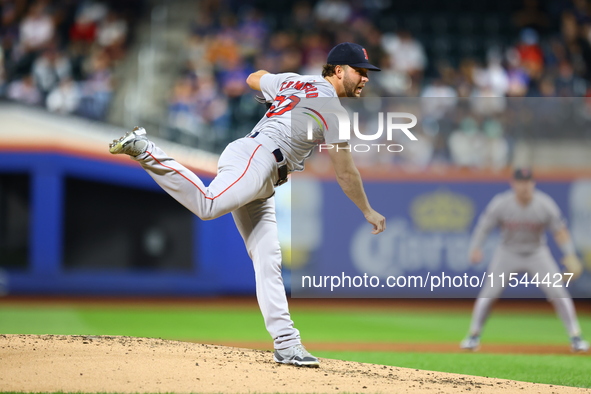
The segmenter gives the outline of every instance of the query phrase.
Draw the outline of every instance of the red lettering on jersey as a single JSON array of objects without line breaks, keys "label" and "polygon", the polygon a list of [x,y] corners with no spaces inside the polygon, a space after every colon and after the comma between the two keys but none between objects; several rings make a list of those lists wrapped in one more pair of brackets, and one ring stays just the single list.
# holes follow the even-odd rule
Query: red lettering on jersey
[{"label": "red lettering on jersey", "polygon": [[291,110],[299,103],[301,99],[294,95],[288,97],[284,96],[277,96],[273,104],[269,109],[265,115],[269,118],[278,115],[282,115],[286,112]]},{"label": "red lettering on jersey", "polygon": [[[297,90],[304,90],[308,95],[310,92],[314,92],[317,91],[317,87],[316,87],[310,83],[305,83],[301,81],[287,81],[283,83],[282,84],[279,90],[280,91],[282,91],[289,88],[293,88]],[[317,93],[316,96],[309,96],[312,97],[317,97]]]},{"label": "red lettering on jersey", "polygon": [[318,97],[318,92],[314,93],[310,93],[306,94],[306,98],[313,98]]},{"label": "red lettering on jersey", "polygon": [[513,231],[527,231],[542,232],[545,227],[544,223],[530,222],[510,221],[506,221],[502,223],[502,227],[508,230]]},{"label": "red lettering on jersey", "polygon": [[303,91],[304,89],[306,93],[312,92],[317,90],[317,87],[309,83],[306,83],[303,88]]},{"label": "red lettering on jersey", "polygon": [[294,89],[299,90],[301,90],[303,88],[304,84],[304,82],[299,81],[295,83],[294,88]]}]

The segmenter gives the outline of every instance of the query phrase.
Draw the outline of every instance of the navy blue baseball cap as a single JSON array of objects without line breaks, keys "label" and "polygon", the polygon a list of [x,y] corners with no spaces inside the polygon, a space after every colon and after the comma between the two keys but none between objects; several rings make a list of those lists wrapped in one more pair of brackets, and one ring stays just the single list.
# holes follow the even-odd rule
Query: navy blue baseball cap
[{"label": "navy blue baseball cap", "polygon": [[514,170],[513,178],[516,180],[529,180],[533,179],[533,174],[530,168],[518,168]]},{"label": "navy blue baseball cap", "polygon": [[334,65],[347,65],[349,66],[363,68],[374,71],[381,71],[381,69],[369,63],[367,52],[362,46],[354,43],[346,42],[337,45],[328,53],[327,64]]}]

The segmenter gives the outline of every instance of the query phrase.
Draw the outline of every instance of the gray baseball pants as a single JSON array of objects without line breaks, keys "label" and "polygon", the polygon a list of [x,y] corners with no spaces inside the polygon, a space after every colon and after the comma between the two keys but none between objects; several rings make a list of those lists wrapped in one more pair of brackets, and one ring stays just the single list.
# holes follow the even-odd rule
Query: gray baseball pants
[{"label": "gray baseball pants", "polygon": [[[487,281],[480,292],[474,306],[470,331],[470,335],[480,335],[494,302],[508,286],[508,278],[511,273],[520,273],[517,277],[521,279],[523,273],[527,272],[529,280],[537,273],[539,282],[549,273],[550,285],[540,285],[540,289],[544,292],[545,296],[552,304],[570,336],[580,336],[580,329],[573,301],[563,283],[559,283],[562,287],[558,286],[555,279],[561,272],[548,247],[544,246],[530,254],[518,254],[500,246],[496,250],[489,267],[488,274],[493,274],[493,281],[491,286],[491,279],[487,277]],[[499,277],[501,273],[505,273],[505,288],[501,286]]]},{"label": "gray baseball pants", "polygon": [[275,210],[274,187],[278,177],[276,160],[271,152],[251,138],[242,138],[229,144],[219,158],[217,175],[207,187],[198,176],[168,156],[150,141],[147,152],[135,158],[157,183],[170,195],[201,219],[210,220],[231,212],[237,227],[243,239],[254,266],[257,300],[264,319],[267,330],[274,340],[274,349],[284,349],[300,343],[300,336],[291,319],[281,273],[282,258],[279,242]]}]

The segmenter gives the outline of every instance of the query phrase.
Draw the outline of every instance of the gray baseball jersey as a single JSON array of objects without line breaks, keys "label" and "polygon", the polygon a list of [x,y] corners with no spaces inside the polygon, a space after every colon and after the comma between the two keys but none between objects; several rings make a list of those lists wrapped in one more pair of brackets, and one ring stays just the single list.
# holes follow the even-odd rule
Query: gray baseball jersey
[{"label": "gray baseball jersey", "polygon": [[[264,134],[273,140],[282,151],[286,158],[289,171],[302,171],[304,167],[304,162],[318,144],[334,144],[348,141],[340,138],[338,132],[339,128],[337,117],[333,114],[337,111],[345,111],[341,105],[334,87],[320,75],[301,75],[293,73],[283,73],[281,74],[266,74],[261,77],[260,82],[261,91],[268,102],[273,101],[273,105],[252,130]],[[308,124],[312,125],[312,139],[308,135]]]},{"label": "gray baseball jersey", "polygon": [[501,228],[501,243],[496,249],[487,271],[489,274],[478,296],[479,300],[475,303],[470,330],[471,335],[480,335],[493,301],[500,296],[508,286],[509,278],[514,274],[527,273],[529,279],[538,281],[537,287],[544,293],[547,299],[553,302],[570,335],[579,335],[580,329],[568,291],[560,282],[562,277],[560,270],[547,245],[546,230],[554,232],[565,226],[565,222],[557,205],[552,198],[543,192],[535,189],[531,202],[526,206],[520,205],[513,190],[509,190],[494,197],[480,217],[472,237],[470,249],[480,248],[490,230],[496,227]]},{"label": "gray baseball jersey", "polygon": [[512,252],[522,254],[530,254],[535,252],[541,247],[545,246],[547,241],[545,233],[546,229],[555,232],[564,226],[565,222],[557,205],[552,198],[545,193],[538,190],[534,191],[532,201],[526,207],[519,204],[513,191],[511,190],[495,195],[480,218],[474,232],[469,250],[481,247],[488,233],[495,227],[500,227],[502,241],[500,246]]}]

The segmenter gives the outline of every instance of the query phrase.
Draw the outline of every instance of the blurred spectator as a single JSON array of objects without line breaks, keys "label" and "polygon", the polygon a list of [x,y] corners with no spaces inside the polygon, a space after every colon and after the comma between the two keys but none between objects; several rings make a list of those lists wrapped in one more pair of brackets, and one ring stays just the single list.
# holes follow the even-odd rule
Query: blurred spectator
[{"label": "blurred spectator", "polygon": [[421,95],[425,99],[421,101],[422,103],[422,116],[437,120],[441,119],[447,112],[456,106],[457,100],[457,92],[451,87],[443,83],[442,78],[435,78],[431,83],[426,86]]},{"label": "blurred spectator", "polygon": [[327,22],[337,24],[343,24],[347,22],[351,16],[352,12],[351,6],[348,1],[340,0],[321,0],[316,5],[314,9],[314,15],[317,20],[321,22]]},{"label": "blurred spectator", "polygon": [[309,3],[310,2],[303,0],[305,1],[299,1],[294,4],[292,11],[292,23],[294,28],[300,33],[313,31],[315,23],[314,17],[312,13],[312,8]]},{"label": "blurred spectator", "polygon": [[293,47],[288,47],[282,54],[280,58],[279,69],[280,72],[289,72],[293,70],[298,70],[302,62],[302,55],[301,51],[297,48]]},{"label": "blurred spectator", "polygon": [[457,75],[455,79],[455,86],[458,92],[458,97],[468,97],[472,94],[474,86],[474,78],[476,74],[478,67],[474,59],[468,58],[467,59],[463,59],[460,63]]},{"label": "blurred spectator", "polygon": [[302,66],[299,72],[303,75],[317,75],[322,73],[322,66],[326,63],[326,59],[328,52],[331,48],[329,43],[327,43],[325,38],[321,35],[317,33],[308,33],[301,38],[301,52],[302,60],[301,58]]},{"label": "blurred spectator", "polygon": [[507,96],[512,97],[521,97],[526,95],[528,91],[530,82],[530,76],[521,66],[519,55],[514,49],[510,49],[507,53],[507,73],[508,79]]},{"label": "blurred spectator", "polygon": [[202,9],[201,12],[197,13],[195,20],[192,21],[190,25],[190,35],[193,36],[205,37],[210,34],[212,34],[215,30],[214,22],[212,13],[208,12],[204,9]]},{"label": "blurred spectator", "polygon": [[463,167],[469,167],[473,168],[482,166],[484,162],[484,157],[485,141],[481,132],[475,119],[471,117],[467,117],[461,120],[460,127],[451,134],[448,141],[451,157],[454,164]]},{"label": "blurred spectator", "polygon": [[41,1],[35,3],[31,6],[27,15],[22,21],[20,25],[20,42],[23,52],[27,53],[36,52],[45,49],[51,42],[54,36],[54,23],[50,15],[47,13],[45,3]]},{"label": "blurred spectator", "polygon": [[26,15],[20,23],[19,28],[19,41],[11,55],[15,62],[14,74],[17,77],[30,73],[31,68],[34,61],[41,51],[45,49],[51,44],[54,37],[54,23],[51,17],[47,11],[45,3],[40,1],[31,5]]},{"label": "blurred spectator", "polygon": [[[74,0],[39,0],[35,1],[19,0],[0,0],[0,95],[23,102],[46,105],[49,110],[64,113],[74,113],[96,119],[104,119],[113,93],[112,63],[123,56],[129,29],[128,20],[123,18],[105,3],[88,0],[81,2]],[[117,6],[119,10],[125,7]]]},{"label": "blurred spectator", "polygon": [[8,79],[11,58],[16,57],[15,49],[18,45],[19,29],[19,21],[17,17],[19,14],[19,3],[22,9],[22,2],[14,2],[10,0],[0,0],[0,53],[1,51],[4,64],[5,78]]},{"label": "blurred spectator", "polygon": [[261,12],[253,8],[249,8],[243,15],[243,19],[238,28],[241,49],[243,56],[248,58],[253,57],[259,54],[263,48],[264,42],[266,37],[269,32],[269,29],[267,24],[263,18]]},{"label": "blurred spectator", "polygon": [[556,85],[553,78],[549,77],[546,77],[542,78],[539,84],[539,93],[541,97],[555,97],[556,95]]},{"label": "blurred spectator", "polygon": [[211,75],[213,72],[213,64],[207,59],[208,43],[207,38],[201,35],[193,34],[189,38],[185,46],[185,50],[184,52],[186,57],[187,71],[195,74],[199,76],[204,74]]},{"label": "blurred spectator", "polygon": [[247,87],[244,82],[252,70],[247,69],[243,63],[238,62],[226,65],[225,69],[220,72],[219,78],[223,93],[230,99],[241,96],[247,92]]},{"label": "blurred spectator", "polygon": [[509,83],[509,78],[506,71],[502,65],[502,58],[500,54],[497,50],[490,50],[488,54],[488,64],[486,68],[478,68],[474,70],[474,82],[477,87],[481,89],[486,89],[493,95],[499,97],[504,97],[508,91]]},{"label": "blurred spectator", "polygon": [[[395,35],[389,34],[385,34],[382,39],[382,43],[385,51],[389,54],[391,67],[396,71],[405,73],[410,76],[415,83],[420,83],[427,61],[424,49],[420,42],[413,38],[410,32],[402,30]],[[419,89],[416,85],[413,89]]]},{"label": "blurred spectator", "polygon": [[102,50],[97,50],[90,58],[88,64],[88,76],[81,84],[81,99],[78,111],[81,115],[92,119],[101,120],[105,118],[110,101],[113,89],[113,80],[112,73],[110,69],[110,59],[107,53]]},{"label": "blurred spectator", "polygon": [[[561,136],[567,136],[569,127],[565,126],[572,121],[569,109],[573,103],[570,98],[562,98],[556,97],[557,93],[555,80],[551,76],[546,76],[539,82],[539,96],[546,99],[532,101],[530,107],[527,111],[520,111],[523,118],[530,119],[535,128],[534,133],[537,135],[547,137],[560,130]],[[535,115],[530,112],[535,112]]]},{"label": "blurred spectator", "polygon": [[504,96],[500,96],[496,94],[490,85],[484,85],[475,89],[474,90],[470,100],[471,108],[473,114],[480,117],[480,118],[490,116],[499,115],[503,113],[507,106],[507,100]]},{"label": "blurred spectator", "polygon": [[497,119],[491,118],[484,121],[482,126],[485,138],[484,147],[484,155],[483,166],[495,169],[502,169],[508,165],[509,153],[509,145],[503,134],[503,128],[501,123]]},{"label": "blurred spectator", "polygon": [[382,45],[382,34],[374,25],[371,21],[365,18],[358,18],[358,22],[364,21],[363,22],[364,27],[358,32],[361,34],[360,41],[364,46],[368,54],[368,58],[372,61],[379,61],[385,58],[388,54],[385,50]]},{"label": "blurred spectator", "polygon": [[[285,55],[289,49],[296,46],[295,38],[293,34],[283,31],[281,31],[269,37],[269,45],[264,54],[262,54],[264,59],[263,62],[270,67],[266,70],[273,73],[288,71],[282,68]],[[298,59],[302,59],[298,55]],[[296,71],[295,69],[290,71]]]},{"label": "blurred spectator", "polygon": [[182,78],[177,81],[168,108],[168,122],[172,140],[192,146],[198,146],[203,149],[215,150],[231,138],[226,133],[229,127],[228,120],[228,103],[225,97],[218,92],[214,80],[210,77],[203,75],[196,79],[189,77]]},{"label": "blurred spectator", "polygon": [[68,58],[54,49],[48,49],[34,62],[32,71],[36,83],[43,95],[47,95],[54,87],[58,85],[61,80],[71,77],[71,67],[69,58]]},{"label": "blurred spectator", "polygon": [[195,99],[195,112],[202,123],[206,125],[207,132],[203,131],[200,134],[202,139],[212,150],[225,147],[227,140],[232,139],[229,132],[230,124],[228,106],[228,99],[218,91],[216,86],[215,81],[212,77],[203,76],[197,80],[198,90]]},{"label": "blurred spectator", "polygon": [[82,14],[87,18],[96,23],[106,17],[106,16],[109,11],[109,9],[106,3],[101,1],[87,0],[82,3],[82,4],[79,10],[79,14],[82,15]]},{"label": "blurred spectator", "polygon": [[327,53],[320,51],[315,51],[310,53],[307,57],[307,61],[300,70],[301,75],[320,75],[322,72],[322,68],[326,61]]},{"label": "blurred spectator", "polygon": [[26,2],[22,1],[6,0],[0,0],[0,34],[2,35],[18,33],[18,16],[22,14]]},{"label": "blurred spectator", "polygon": [[3,51],[0,51],[0,98],[4,93],[4,88],[6,81],[6,74],[4,66],[4,55]]},{"label": "blurred spectator", "polygon": [[113,61],[121,60],[124,54],[124,48],[127,36],[128,27],[127,22],[114,11],[110,10],[105,17],[99,24],[97,34],[97,41],[100,46],[105,49]]},{"label": "blurred spectator", "polygon": [[434,154],[434,145],[432,139],[432,137],[420,130],[415,130],[414,134],[418,141],[407,142],[409,143],[403,143],[404,149],[401,156],[403,159],[403,164],[411,169],[414,169],[418,170],[426,168],[431,162]]},{"label": "blurred spectator", "polygon": [[195,113],[196,85],[194,79],[186,77],[176,81],[169,103],[168,110],[168,124],[171,134],[169,138],[174,141],[180,141],[182,135],[186,134],[191,135],[196,135],[198,130],[198,119]]},{"label": "blurred spectator", "polygon": [[576,22],[580,25],[591,22],[591,15],[589,7],[589,4],[587,0],[572,0],[572,12],[576,19]]},{"label": "blurred spectator", "polygon": [[215,36],[210,44],[206,55],[209,62],[210,62],[217,68],[223,68],[225,64],[229,63],[234,64],[240,61],[240,50],[234,34],[228,29],[225,33]]},{"label": "blurred spectator", "polygon": [[542,74],[544,63],[544,58],[542,49],[539,43],[539,36],[537,32],[530,28],[525,28],[520,34],[520,41],[516,46],[516,50],[519,57],[520,65],[531,77],[537,78]]},{"label": "blurred spectator", "polygon": [[31,105],[36,105],[41,104],[42,100],[42,94],[38,89],[31,74],[27,74],[21,79],[13,81],[9,85],[7,94],[10,99],[26,104]]},{"label": "blurred spectator", "polygon": [[377,83],[375,85],[379,86],[382,90],[383,95],[388,96],[403,96],[410,91],[412,84],[411,78],[406,73],[395,70],[391,65],[391,60],[388,54],[383,56],[381,61],[382,71],[371,77],[377,79]]},{"label": "blurred spectator", "polygon": [[59,85],[54,88],[48,95],[46,101],[47,109],[52,112],[56,112],[62,114],[71,114],[75,112],[79,105],[80,101],[80,92],[76,82],[69,78],[65,78],[60,81]]},{"label": "blurred spectator", "polygon": [[560,63],[558,70],[558,74],[555,81],[556,91],[556,95],[560,97],[570,97],[583,96],[586,90],[586,86],[585,82],[574,74],[573,68],[569,62],[564,61]]},{"label": "blurred spectator", "polygon": [[97,34],[97,27],[95,22],[90,16],[85,13],[82,13],[77,17],[75,22],[71,28],[69,38],[73,45],[78,45],[85,46],[89,48],[95,41]]},{"label": "blurred spectator", "polygon": [[[565,61],[569,61],[577,75],[588,78],[591,77],[591,47],[588,35],[590,22],[588,21],[581,25],[577,24],[577,18],[574,13],[566,12],[562,16],[562,36],[565,46],[566,57],[560,59],[559,64]],[[586,20],[584,17],[580,19]]]}]

